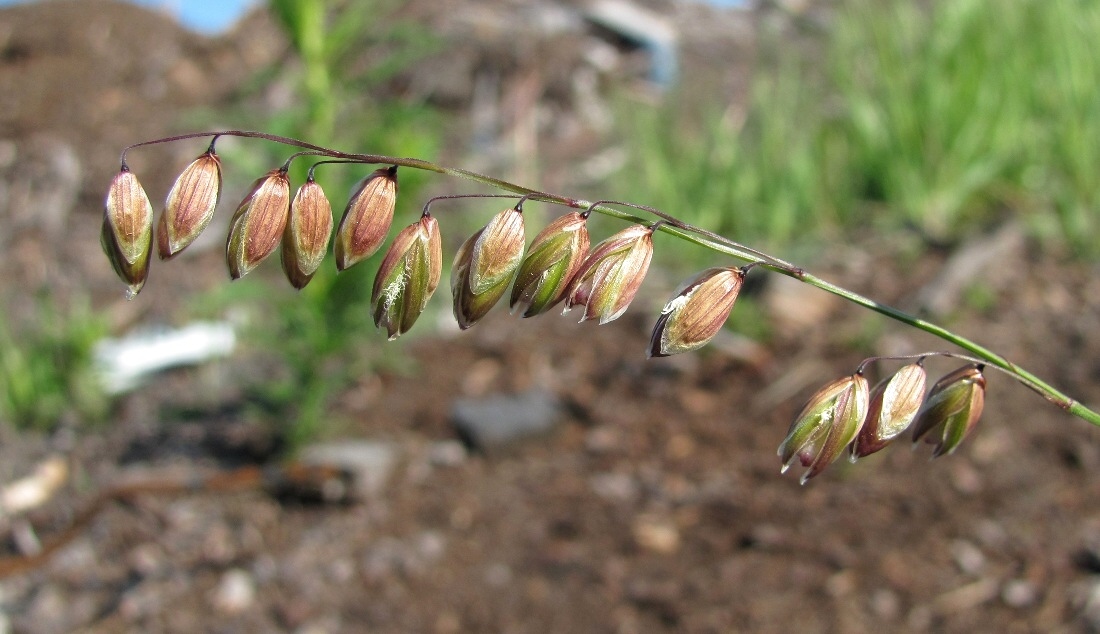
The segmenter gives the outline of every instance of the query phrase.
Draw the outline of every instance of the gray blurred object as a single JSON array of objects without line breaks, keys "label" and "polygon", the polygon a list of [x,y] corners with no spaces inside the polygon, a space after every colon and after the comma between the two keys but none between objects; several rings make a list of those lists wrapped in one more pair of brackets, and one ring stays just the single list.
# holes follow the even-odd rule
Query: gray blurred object
[{"label": "gray blurred object", "polygon": [[451,418],[453,426],[461,439],[471,449],[485,452],[504,447],[518,441],[550,432],[561,418],[561,404],[554,394],[546,390],[532,389],[517,395],[496,395],[483,398],[465,398],[456,400],[452,406]]},{"label": "gray blurred object", "polygon": [[657,86],[663,89],[668,89],[675,85],[678,77],[678,33],[672,21],[638,5],[626,0],[600,0],[591,5],[586,12],[586,18],[592,22],[619,35],[628,41],[635,43],[649,54],[651,63],[649,71],[649,79]]}]

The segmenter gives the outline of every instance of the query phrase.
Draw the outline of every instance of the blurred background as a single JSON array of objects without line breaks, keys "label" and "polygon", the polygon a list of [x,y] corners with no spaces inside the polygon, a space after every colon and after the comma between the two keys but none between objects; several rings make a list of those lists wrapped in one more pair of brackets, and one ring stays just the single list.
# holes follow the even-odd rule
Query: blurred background
[{"label": "blurred background", "polygon": [[[414,330],[394,343],[374,329],[368,305],[377,257],[337,276],[330,261],[303,292],[290,288],[274,260],[230,285],[222,254],[229,217],[251,181],[283,162],[292,150],[259,140],[220,139],[225,182],[217,217],[202,238],[171,262],[154,261],[146,288],[130,302],[97,243],[105,191],[128,144],[196,130],[256,129],[347,151],[418,157],[569,196],[645,203],[795,263],[861,293],[932,319],[991,347],[1087,403],[1100,404],[1100,4],[1084,0],[714,0],[288,0],[221,2],[48,0],[0,3],[0,511],[0,632],[359,632],[1100,631],[1100,433],[997,374],[990,375],[985,420],[957,455],[933,462],[903,446],[830,470],[804,487],[779,471],[775,450],[805,398],[868,356],[944,349],[943,344],[781,277],[753,274],[722,335],[700,353],[646,362],[644,351],[655,316],[681,280],[723,258],[660,234],[647,283],[624,318],[600,328],[553,314],[521,321],[501,307],[467,333],[453,325],[446,278]],[[158,210],[176,175],[208,145],[197,139],[133,150],[126,157]],[[463,240],[509,203],[479,199],[436,202],[447,264]],[[485,192],[472,184],[402,168],[395,228],[413,221],[431,196]],[[338,216],[366,166],[325,165],[316,173]],[[297,483],[248,475],[302,464],[330,466],[340,477]],[[528,238],[563,210],[531,202],[526,208]],[[596,240],[622,228],[617,220],[593,218]],[[212,474],[229,474],[234,486],[194,485]],[[290,174],[296,187],[309,165],[300,160]],[[954,368],[935,361],[932,376]]]}]

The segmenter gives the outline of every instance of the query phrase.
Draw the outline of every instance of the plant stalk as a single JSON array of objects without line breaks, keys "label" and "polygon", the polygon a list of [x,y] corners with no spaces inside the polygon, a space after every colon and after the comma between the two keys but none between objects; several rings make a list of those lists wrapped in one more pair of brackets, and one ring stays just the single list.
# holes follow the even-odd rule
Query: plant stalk
[{"label": "plant stalk", "polygon": [[651,224],[647,220],[636,215],[613,208],[612,204],[627,206],[656,215],[660,220],[655,229],[710,250],[753,263],[802,282],[930,334],[961,348],[992,365],[1062,409],[1096,426],[1100,426],[1100,414],[1058,390],[1030,372],[979,344],[935,324],[858,294],[813,275],[794,265],[699,227],[695,227],[659,210],[642,205],[607,201],[592,202],[540,191],[472,171],[440,165],[420,159],[342,152],[300,140],[261,132],[231,130],[227,131],[191,133],[130,145],[122,151],[122,167],[126,169],[126,152],[132,148],[193,138],[228,136],[256,138],[309,150],[318,155],[364,164],[394,165],[462,178],[539,201],[595,211],[604,215],[639,224]]}]

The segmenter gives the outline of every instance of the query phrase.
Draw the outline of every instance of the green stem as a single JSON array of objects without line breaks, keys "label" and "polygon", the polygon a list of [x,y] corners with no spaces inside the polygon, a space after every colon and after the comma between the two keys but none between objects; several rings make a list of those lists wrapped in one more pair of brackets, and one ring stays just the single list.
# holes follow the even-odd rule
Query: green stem
[{"label": "green stem", "polygon": [[839,296],[854,303],[926,332],[966,350],[981,359],[1001,369],[1007,374],[1061,408],[1095,425],[1100,426],[1100,414],[1083,405],[1019,366],[979,344],[932,323],[837,286],[810,274],[803,274],[800,280],[815,287]]},{"label": "green stem", "polygon": [[583,208],[626,221],[648,224],[645,218],[607,206],[611,204],[624,204],[656,215],[665,222],[658,227],[660,231],[713,251],[751,262],[838,296],[851,302],[928,333],[957,346],[996,367],[1067,412],[1100,427],[1100,414],[1061,392],[1033,374],[983,346],[937,325],[825,281],[789,263],[701,228],[693,226],[657,209],[630,203],[614,203],[592,202],[540,191],[489,176],[458,168],[447,167],[419,159],[370,154],[346,153],[299,140],[254,131],[224,131],[186,134],[135,144],[123,150],[122,161],[124,169],[126,152],[132,148],[190,138],[226,136],[257,138],[310,150],[329,157],[367,164],[393,165],[428,171],[461,178],[525,196],[531,199],[576,208]]}]

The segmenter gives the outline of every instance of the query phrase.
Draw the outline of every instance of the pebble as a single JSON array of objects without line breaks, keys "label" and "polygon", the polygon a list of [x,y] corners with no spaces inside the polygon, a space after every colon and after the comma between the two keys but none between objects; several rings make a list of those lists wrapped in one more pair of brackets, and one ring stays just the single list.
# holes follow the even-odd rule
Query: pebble
[{"label": "pebble", "polygon": [[514,577],[513,573],[510,567],[502,563],[494,563],[486,567],[484,574],[484,578],[487,584],[493,587],[502,588],[507,586],[513,581]]},{"label": "pebble", "polygon": [[602,454],[614,452],[619,449],[623,444],[621,434],[616,428],[608,426],[597,426],[588,431],[584,441],[586,450],[594,454]]},{"label": "pebble", "polygon": [[871,610],[875,615],[884,620],[894,620],[900,615],[901,609],[901,602],[898,594],[891,590],[886,588],[879,588],[872,593],[870,599]]},{"label": "pebble", "polygon": [[615,502],[631,502],[638,498],[640,491],[639,485],[634,478],[627,474],[617,473],[598,473],[589,478],[590,489],[597,495],[607,500]]},{"label": "pebble", "polygon": [[468,453],[464,445],[457,441],[450,440],[433,443],[428,452],[430,462],[433,466],[448,467],[456,467],[462,465],[467,459]]},{"label": "pebble", "polygon": [[1033,582],[1021,579],[1007,581],[1003,586],[1001,596],[1005,604],[1014,608],[1025,608],[1034,604],[1038,598],[1038,590]]},{"label": "pebble", "polygon": [[446,543],[442,534],[436,531],[429,530],[421,533],[417,536],[415,544],[416,553],[424,563],[433,563],[440,559],[445,553],[446,549]]},{"label": "pebble", "polygon": [[212,604],[221,611],[230,614],[238,614],[248,609],[255,602],[256,592],[252,576],[246,571],[238,568],[228,570],[224,573],[212,597]]},{"label": "pebble", "polygon": [[467,446],[474,450],[486,452],[501,448],[518,441],[545,434],[552,430],[561,418],[561,405],[556,396],[547,390],[533,389],[515,396],[498,394],[481,398],[463,398],[455,400],[451,409],[451,421],[459,436]]},{"label": "pebble", "polygon": [[669,459],[676,460],[682,460],[690,458],[696,452],[696,446],[695,442],[690,435],[679,433],[671,436],[668,441],[666,447],[666,454]]},{"label": "pebble", "polygon": [[976,495],[982,491],[984,485],[982,476],[980,472],[972,466],[964,461],[954,461],[951,470],[951,482],[954,488],[960,493],[967,495]]},{"label": "pebble", "polygon": [[353,562],[347,559],[338,559],[330,563],[327,571],[329,579],[341,585],[345,584],[351,581],[355,574],[355,566]]},{"label": "pebble", "polygon": [[986,565],[986,557],[982,551],[972,543],[965,540],[958,539],[951,542],[950,551],[953,559],[961,571],[967,574],[976,575],[982,572]]},{"label": "pebble", "polygon": [[667,521],[655,518],[641,517],[634,522],[633,532],[636,543],[644,549],[660,554],[672,554],[679,550],[681,542],[680,534],[677,528]]},{"label": "pebble", "polygon": [[1010,540],[1009,534],[1000,522],[990,519],[979,521],[975,531],[975,535],[979,543],[987,550],[996,551],[1006,548]]},{"label": "pebble", "polygon": [[146,577],[154,575],[160,571],[166,565],[163,552],[158,545],[151,543],[145,543],[134,547],[127,555],[127,560],[130,567],[133,572],[141,576]]},{"label": "pebble", "polygon": [[850,569],[844,569],[833,574],[825,581],[825,589],[833,598],[839,598],[851,595],[857,588],[857,580],[854,571]]}]

